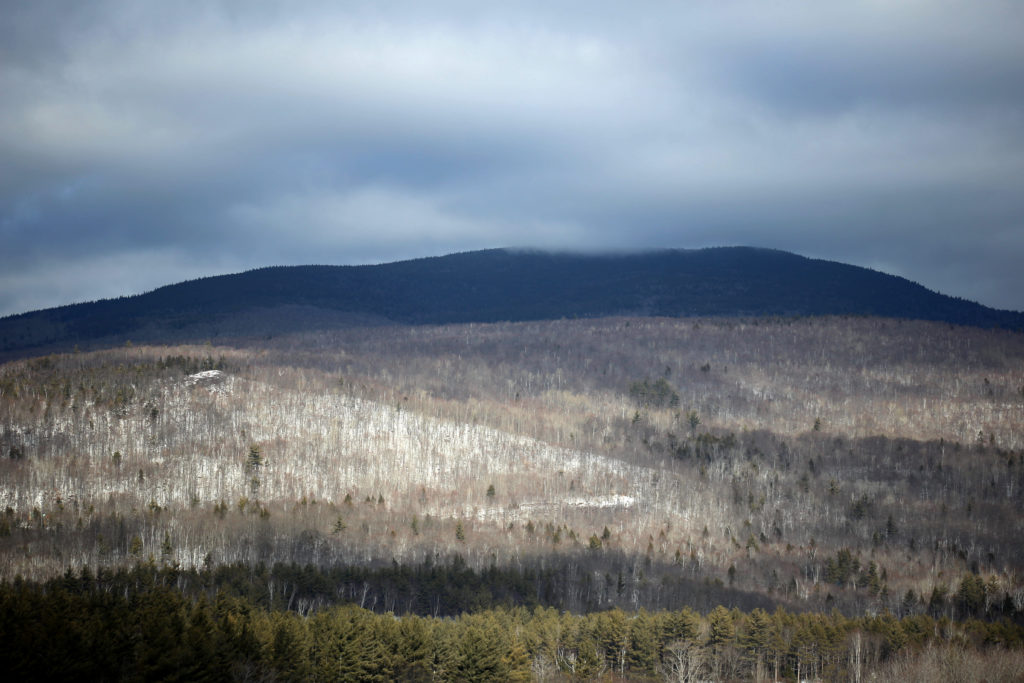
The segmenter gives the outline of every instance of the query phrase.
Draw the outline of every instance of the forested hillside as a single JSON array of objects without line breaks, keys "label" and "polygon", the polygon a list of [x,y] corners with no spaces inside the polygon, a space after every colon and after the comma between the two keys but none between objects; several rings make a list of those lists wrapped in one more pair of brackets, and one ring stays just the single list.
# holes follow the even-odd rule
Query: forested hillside
[{"label": "forested hillside", "polygon": [[141,295],[74,305],[0,318],[0,360],[56,351],[98,348],[131,340],[162,344],[216,340],[235,343],[239,338],[390,323],[427,324],[545,320],[615,316],[782,316],[865,315],[940,321],[989,328],[1024,329],[1023,313],[997,310],[937,293],[904,279],[868,269],[765,249],[733,247],[612,254],[578,254],[494,249],[370,266],[318,266],[274,267],[174,284]]},{"label": "forested hillside", "polygon": [[[8,615],[55,593],[54,580],[92,606],[120,580],[149,596],[149,583],[175,590],[180,619],[233,620],[229,613],[196,615],[196,601],[234,595],[254,620],[251,665],[287,677],[271,660],[281,654],[276,638],[316,638],[317,620],[372,620],[374,615],[343,607],[440,619],[478,610],[506,610],[486,617],[533,634],[541,607],[569,611],[550,646],[520,635],[501,670],[541,679],[677,676],[690,654],[701,675],[756,677],[779,666],[779,677],[814,672],[839,681],[861,666],[880,672],[913,663],[920,672],[961,646],[988,664],[1018,660],[1000,648],[1019,646],[1024,600],[1021,506],[1024,490],[1024,337],[1012,332],[877,318],[623,318],[516,323],[361,327],[286,335],[228,346],[133,346],[12,361],[0,366],[0,566]],[[648,659],[629,659],[640,640],[608,645],[589,622],[611,613],[634,630],[638,619],[659,619]],[[776,655],[742,649],[756,615],[775,615]],[[804,612],[817,613],[832,641],[815,640],[814,654],[797,655]],[[448,643],[469,619],[465,622],[401,621]],[[675,633],[669,625],[688,609],[694,611],[693,633]],[[711,615],[721,606],[733,635],[715,634]],[[134,567],[135,579],[114,577]]]}]

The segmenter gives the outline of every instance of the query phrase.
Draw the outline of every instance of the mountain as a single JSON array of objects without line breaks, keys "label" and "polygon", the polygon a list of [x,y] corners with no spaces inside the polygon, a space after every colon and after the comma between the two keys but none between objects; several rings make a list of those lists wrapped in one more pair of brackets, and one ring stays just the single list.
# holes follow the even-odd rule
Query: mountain
[{"label": "mountain", "polygon": [[272,267],[178,283],[138,295],[31,312],[0,319],[0,358],[81,346],[85,348],[126,341],[177,341],[275,334],[291,331],[386,323],[415,324],[515,321],[622,315],[679,317],[698,316],[785,316],[862,315],[943,321],[960,325],[1024,329],[1024,313],[997,310],[934,292],[905,279],[847,264],[807,258],[782,251],[741,247],[594,255],[496,249],[377,265]]},{"label": "mountain", "polygon": [[[702,679],[772,680],[1021,680],[1024,666],[1024,544],[1019,542],[1024,479],[1024,334],[937,322],[815,312],[945,315],[994,326],[1003,314],[935,294],[895,277],[778,252],[721,249],[602,257],[493,251],[362,268],[279,268],[179,284],[137,297],[39,312],[0,322],[56,349],[78,337],[100,347],[21,360],[0,365],[0,669],[38,679],[147,679],[164,670],[208,678],[437,680]],[[443,325],[394,324],[546,316],[562,319]],[[780,314],[761,317],[647,318],[610,315]],[[174,336],[229,343],[173,344]]]}]

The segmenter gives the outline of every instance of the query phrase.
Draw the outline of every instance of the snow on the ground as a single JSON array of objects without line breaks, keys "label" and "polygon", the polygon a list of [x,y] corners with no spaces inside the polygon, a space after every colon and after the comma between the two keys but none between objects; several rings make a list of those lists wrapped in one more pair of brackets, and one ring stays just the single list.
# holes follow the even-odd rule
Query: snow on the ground
[{"label": "snow on the ground", "polygon": [[186,386],[205,385],[218,383],[224,380],[226,376],[224,372],[219,370],[208,370],[190,375],[185,379]]}]

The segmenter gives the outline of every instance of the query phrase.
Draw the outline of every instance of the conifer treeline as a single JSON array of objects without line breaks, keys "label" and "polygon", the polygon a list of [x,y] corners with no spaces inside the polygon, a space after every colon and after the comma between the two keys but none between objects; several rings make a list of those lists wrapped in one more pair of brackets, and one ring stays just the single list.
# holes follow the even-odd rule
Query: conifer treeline
[{"label": "conifer treeline", "polygon": [[[729,610],[719,606],[703,615],[693,610],[625,612],[619,609],[576,615],[540,606],[510,606],[507,597],[488,600],[478,593],[475,613],[449,617],[375,612],[350,603],[297,612],[296,594],[324,587],[331,578],[310,567],[226,567],[200,572],[139,565],[130,570],[71,573],[43,584],[17,581],[0,586],[0,668],[19,679],[140,680],[625,680],[764,680],[795,679],[854,680],[897,670],[910,676],[907,666],[937,648],[947,659],[966,651],[984,665],[999,663],[990,680],[1011,680],[1024,673],[1024,628],[1019,623],[909,616],[900,620],[888,613],[855,619],[833,614]],[[457,584],[474,578],[477,585],[497,585],[499,575],[483,576],[457,564],[433,568],[439,582]],[[296,582],[290,595],[268,590],[281,575]]]}]

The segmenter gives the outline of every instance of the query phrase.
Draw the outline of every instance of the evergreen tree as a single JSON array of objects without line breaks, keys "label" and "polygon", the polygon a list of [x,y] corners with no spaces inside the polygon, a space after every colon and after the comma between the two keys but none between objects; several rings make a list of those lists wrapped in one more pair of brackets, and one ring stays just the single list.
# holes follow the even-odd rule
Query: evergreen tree
[{"label": "evergreen tree", "polygon": [[641,609],[631,621],[629,629],[629,648],[627,660],[630,670],[643,675],[652,676],[656,674],[660,658],[660,635],[657,628],[657,623],[646,610]]},{"label": "evergreen tree", "polygon": [[595,624],[594,635],[603,652],[608,668],[621,674],[624,670],[626,654],[628,649],[629,632],[627,626],[627,619],[622,610],[616,608],[599,614]]},{"label": "evergreen tree", "polygon": [[206,596],[202,594],[199,600],[192,608],[188,620],[185,633],[185,649],[189,652],[187,668],[182,672],[183,679],[197,682],[221,680],[228,674],[228,670],[219,667],[216,649],[216,640],[210,637],[216,632],[211,618],[210,609]]},{"label": "evergreen tree", "polygon": [[986,587],[983,579],[975,573],[967,573],[962,580],[956,596],[956,602],[962,617],[979,616],[983,612],[986,596]]},{"label": "evergreen tree", "polygon": [[165,532],[164,538],[161,547],[161,554],[164,561],[168,561],[173,553],[173,546],[169,534],[169,532]]},{"label": "evergreen tree", "polygon": [[735,627],[732,616],[726,608],[719,604],[708,616],[708,648],[711,659],[711,666],[717,677],[728,677],[724,671],[727,667],[728,661],[727,652],[732,646],[736,636]]},{"label": "evergreen tree", "polygon": [[306,627],[298,615],[287,612],[275,612],[272,617],[273,637],[270,650],[270,663],[279,679],[289,681],[304,681],[310,677],[309,656],[309,642]]},{"label": "evergreen tree", "polygon": [[772,633],[772,625],[770,616],[762,609],[756,608],[750,614],[747,619],[745,632],[740,639],[740,643],[744,650],[747,659],[754,671],[759,671],[770,645]]},{"label": "evergreen tree", "polygon": [[251,477],[249,481],[251,494],[255,497],[258,493],[261,486],[260,472],[263,465],[263,460],[261,448],[255,444],[250,447],[249,454],[246,461],[246,468]]},{"label": "evergreen tree", "polygon": [[247,470],[254,475],[258,475],[263,463],[262,451],[260,446],[253,444],[250,448],[247,458],[246,463]]},{"label": "evergreen tree", "polygon": [[684,607],[682,610],[670,613],[664,622],[665,627],[664,638],[668,641],[680,640],[690,642],[694,642],[699,638],[701,629],[701,617],[689,607]]},{"label": "evergreen tree", "polygon": [[494,621],[493,614],[469,615],[460,620],[461,633],[458,643],[458,654],[454,670],[456,680],[475,681],[507,681],[509,673],[508,661],[508,635],[503,632]]},{"label": "evergreen tree", "polygon": [[431,667],[433,652],[433,638],[429,623],[424,619],[414,616],[405,616],[397,624],[395,660],[395,667],[394,671],[396,678],[406,681],[431,681]]}]

